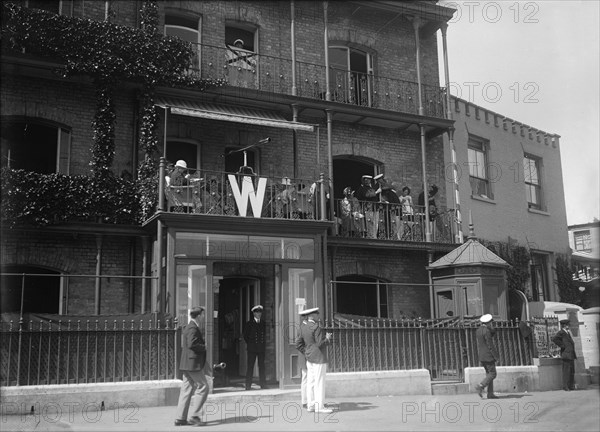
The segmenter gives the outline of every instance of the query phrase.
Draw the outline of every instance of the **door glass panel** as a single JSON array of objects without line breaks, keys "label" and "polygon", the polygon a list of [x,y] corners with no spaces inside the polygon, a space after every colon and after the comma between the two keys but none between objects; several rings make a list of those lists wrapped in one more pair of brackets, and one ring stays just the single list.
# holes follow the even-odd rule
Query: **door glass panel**
[{"label": "door glass panel", "polygon": [[[177,314],[178,322],[182,325],[186,325],[189,320],[189,311],[192,307],[199,306],[203,307],[207,310],[207,267],[203,265],[178,264],[176,267],[176,294]],[[207,318],[209,314],[205,314]]]},{"label": "door glass panel", "polygon": [[313,269],[290,268],[288,271],[289,295],[289,315],[288,336],[288,343],[295,344],[296,332],[299,325],[299,312],[306,307],[315,307],[313,300],[314,273]]}]

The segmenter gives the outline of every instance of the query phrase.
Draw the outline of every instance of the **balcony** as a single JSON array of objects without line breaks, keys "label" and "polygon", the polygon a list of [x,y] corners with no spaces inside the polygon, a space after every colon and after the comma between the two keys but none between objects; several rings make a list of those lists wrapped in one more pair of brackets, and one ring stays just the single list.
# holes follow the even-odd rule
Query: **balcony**
[{"label": "balcony", "polygon": [[[326,88],[327,70],[324,65],[296,61],[296,86],[294,95],[291,59],[277,57],[245,51],[236,52],[230,48],[201,44],[195,44],[196,53],[189,73],[202,78],[225,79],[230,86],[251,89],[273,94],[293,96],[322,101],[326,100]],[[419,115],[418,83],[378,75],[330,68],[329,75],[331,92],[330,100],[337,103]],[[424,115],[432,117],[445,118],[445,88],[423,84],[422,88]]]},{"label": "balcony", "polygon": [[[180,213],[196,216],[215,216],[306,221],[332,221],[336,223],[336,237],[422,243],[426,241],[426,220],[424,210],[421,206],[414,206],[414,215],[402,215],[400,206],[393,204],[355,201],[351,208],[341,200],[336,200],[333,218],[328,208],[329,203],[324,197],[325,184],[321,180],[280,177],[266,177],[256,175],[246,166],[237,173],[228,173],[204,170],[190,170],[190,174],[172,183],[172,179],[165,174],[162,187],[164,198],[159,206],[166,213]],[[429,222],[433,242],[449,244],[455,243],[458,227],[454,210],[442,210]]]}]

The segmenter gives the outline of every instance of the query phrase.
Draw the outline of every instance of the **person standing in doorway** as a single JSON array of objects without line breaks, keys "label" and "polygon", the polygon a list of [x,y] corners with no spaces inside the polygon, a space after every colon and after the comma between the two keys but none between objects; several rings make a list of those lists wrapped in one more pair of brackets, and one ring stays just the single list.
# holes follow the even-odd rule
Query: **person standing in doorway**
[{"label": "person standing in doorway", "polygon": [[486,375],[482,382],[476,386],[476,391],[482,399],[483,390],[487,387],[487,399],[497,399],[498,397],[494,395],[493,386],[493,380],[497,377],[496,364],[499,358],[498,353],[493,341],[493,337],[495,332],[492,326],[493,316],[490,314],[486,314],[480,317],[481,324],[476,333],[476,338],[479,360],[486,372]]},{"label": "person standing in doorway", "polygon": [[303,323],[300,328],[300,333],[296,341],[296,348],[305,355],[307,366],[307,409],[309,412],[330,413],[334,410],[325,407],[324,403],[325,393],[325,378],[328,360],[327,357],[326,347],[331,341],[332,334],[324,332],[322,328],[318,322],[319,308],[312,308],[305,310],[300,314],[306,318],[306,324]]},{"label": "person standing in doorway", "polygon": [[561,328],[552,339],[555,344],[560,347],[561,351],[562,367],[562,376],[563,390],[568,391],[575,390],[574,375],[574,362],[577,357],[576,355],[574,343],[569,327],[569,319],[564,319],[560,321]]},{"label": "person standing in doorway", "polygon": [[209,391],[209,387],[205,373],[206,353],[206,343],[201,329],[203,324],[204,314],[204,309],[201,307],[193,307],[190,312],[190,321],[183,331],[183,342],[180,365],[180,369],[183,374],[183,380],[180,393],[175,422],[175,426],[192,425],[197,426],[201,426],[205,424],[200,417],[203,406],[207,399]]},{"label": "person standing in doorway", "polygon": [[262,318],[263,308],[261,305],[255,305],[251,310],[253,317],[247,323],[244,329],[243,336],[246,343],[247,351],[247,364],[245,386],[246,391],[251,389],[254,367],[256,361],[258,358],[259,380],[259,384],[262,390],[267,388],[265,374],[265,352],[266,348],[265,335],[266,326]]}]

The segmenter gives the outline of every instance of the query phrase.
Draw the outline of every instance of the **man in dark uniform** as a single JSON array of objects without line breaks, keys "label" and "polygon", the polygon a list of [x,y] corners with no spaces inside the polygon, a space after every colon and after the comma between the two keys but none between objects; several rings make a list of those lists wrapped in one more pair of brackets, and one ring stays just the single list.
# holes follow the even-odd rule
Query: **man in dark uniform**
[{"label": "man in dark uniform", "polygon": [[476,386],[476,390],[481,398],[483,391],[487,386],[487,399],[497,399],[498,397],[494,395],[493,388],[493,380],[497,377],[496,366],[496,362],[499,358],[498,352],[493,342],[493,336],[495,332],[492,326],[492,322],[493,318],[491,314],[486,314],[480,317],[481,326],[476,330],[476,338],[479,360],[485,370],[486,375],[483,381]]},{"label": "man in dark uniform", "polygon": [[[183,331],[183,343],[181,355],[180,368],[183,374],[183,378],[176,415],[175,426],[190,425],[200,426],[204,425],[200,418],[202,408],[208,397],[209,388],[205,373],[206,351],[206,344],[201,329],[204,317],[204,309],[201,307],[193,307],[190,312],[190,321]],[[190,403],[193,398],[193,403],[190,408]]]},{"label": "man in dark uniform", "polygon": [[252,382],[254,367],[256,359],[258,359],[259,379],[259,384],[262,389],[267,389],[265,374],[265,351],[266,347],[265,338],[265,331],[266,327],[262,317],[263,307],[260,305],[256,305],[251,310],[254,316],[247,323],[244,329],[243,335],[247,348],[247,363],[245,389],[250,391]]},{"label": "man in dark uniform", "polygon": [[560,320],[561,330],[551,339],[555,344],[560,347],[561,351],[562,367],[562,374],[563,390],[568,391],[575,390],[574,379],[574,362],[577,357],[575,350],[574,341],[569,329],[569,319]]}]

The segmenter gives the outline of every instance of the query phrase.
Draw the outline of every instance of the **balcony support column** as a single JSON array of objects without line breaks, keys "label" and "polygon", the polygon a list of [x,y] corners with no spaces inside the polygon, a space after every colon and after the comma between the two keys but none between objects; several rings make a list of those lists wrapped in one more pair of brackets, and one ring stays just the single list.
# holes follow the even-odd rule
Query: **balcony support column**
[{"label": "balcony support column", "polygon": [[[431,242],[432,240],[429,213],[428,187],[426,165],[426,133],[424,124],[420,122],[420,136],[422,159],[422,173],[424,196],[425,230],[425,242]],[[419,105],[418,112],[420,116],[424,115],[422,96],[422,89],[420,59],[420,41],[419,30],[421,25],[421,21],[419,17],[413,17],[412,20],[415,36],[416,60],[416,64],[418,88],[418,103]]]},{"label": "balcony support column", "polygon": [[100,303],[101,299],[101,279],[100,277],[102,269],[102,259],[103,235],[96,235],[96,246],[97,250],[96,257],[96,267],[95,290],[95,297],[94,301],[95,309],[95,315],[100,315],[101,309]]},{"label": "balcony support column", "polygon": [[290,29],[291,41],[291,50],[292,72],[292,95],[295,96],[297,95],[297,89],[296,66],[296,59],[295,50],[296,46],[295,37],[295,1],[291,0],[290,5],[291,11],[290,9],[291,17]]},{"label": "balcony support column", "polygon": [[158,220],[157,225],[157,246],[156,269],[157,279],[156,277],[158,304],[156,308],[155,308],[158,313],[164,313],[166,308],[166,296],[163,272],[163,263],[165,260],[164,246],[163,235],[163,222],[160,220]]},{"label": "balcony support column", "polygon": [[[328,155],[328,178],[327,180],[328,184],[327,193],[329,194],[328,201],[329,209],[329,213],[332,218],[334,214],[333,189],[333,174],[332,141],[332,118],[333,114],[331,110],[326,110],[327,120],[327,133]],[[334,228],[334,233],[337,234],[337,228],[338,230],[337,223]]]},{"label": "balcony support column", "polygon": [[[456,213],[457,232],[455,234],[455,243],[463,243],[462,223],[460,199],[458,178],[456,148],[454,142],[454,126],[450,126],[447,131],[450,149],[453,174],[453,202]],[[447,23],[443,23],[441,26],[442,39],[443,45],[443,54],[445,81],[445,85],[446,89],[445,93],[446,101],[446,118],[449,120],[453,120],[453,115],[451,107],[450,85],[447,40]]]},{"label": "balcony support column", "polygon": [[325,62],[325,68],[326,90],[326,101],[331,101],[330,79],[329,74],[330,67],[329,62],[329,55],[328,46],[329,48],[328,39],[328,1],[323,1],[324,19],[324,40]]}]

